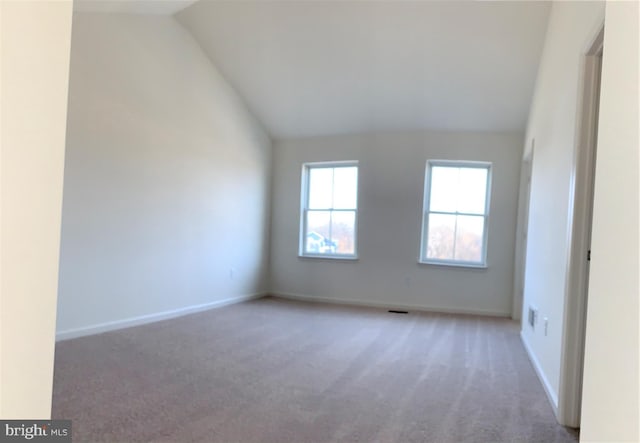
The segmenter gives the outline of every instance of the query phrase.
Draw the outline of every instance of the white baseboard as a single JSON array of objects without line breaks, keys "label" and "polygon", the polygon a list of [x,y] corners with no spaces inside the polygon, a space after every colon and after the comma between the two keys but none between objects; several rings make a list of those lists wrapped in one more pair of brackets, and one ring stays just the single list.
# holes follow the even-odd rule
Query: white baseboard
[{"label": "white baseboard", "polygon": [[229,305],[259,298],[264,297],[267,293],[258,293],[254,294],[224,299],[208,303],[184,307],[173,310],[166,311],[134,317],[78,328],[56,332],[56,341],[60,341],[112,331],[169,319]]},{"label": "white baseboard", "polygon": [[543,387],[547,397],[554,411],[554,415],[558,418],[558,398],[557,394],[553,389],[550,384],[540,364],[521,331],[520,337],[527,354],[541,383]]},{"label": "white baseboard", "polygon": [[388,309],[398,309],[425,312],[456,314],[476,315],[511,318],[511,312],[504,312],[475,309],[464,309],[440,307],[421,305],[401,304],[383,301],[375,301],[356,299],[344,299],[313,296],[274,291],[270,291],[268,295],[287,299],[314,302],[356,306],[361,306]]}]

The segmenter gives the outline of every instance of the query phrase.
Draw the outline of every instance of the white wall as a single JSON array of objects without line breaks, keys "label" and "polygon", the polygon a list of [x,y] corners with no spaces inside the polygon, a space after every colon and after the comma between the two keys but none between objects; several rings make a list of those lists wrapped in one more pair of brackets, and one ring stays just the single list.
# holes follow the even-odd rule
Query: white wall
[{"label": "white wall", "polygon": [[173,18],[159,16],[75,13],[73,27],[59,291],[58,333],[63,337],[92,332],[132,318],[193,307],[266,291],[267,270],[271,140],[192,38]]},{"label": "white wall", "polygon": [[[552,8],[526,135],[525,149],[530,148],[532,139],[535,139],[529,216],[528,239],[523,307],[523,319],[527,318],[528,306],[538,308],[538,324],[534,331],[525,323],[522,332],[523,339],[543,379],[548,393],[556,407],[559,386],[567,267],[567,246],[568,221],[573,154],[576,143],[576,129],[579,80],[582,74],[583,58],[590,42],[598,32],[604,18],[604,4],[600,2],[554,2]],[[545,337],[543,320],[548,317],[548,331]]]},{"label": "white wall", "polygon": [[0,163],[0,251],[0,419],[34,418],[48,419],[50,414],[53,370],[54,338],[60,233],[69,57],[71,34],[72,5],[71,1],[49,2],[4,2],[0,3],[1,50],[1,111],[0,128],[1,140]]},{"label": "white wall", "polygon": [[640,441],[639,379],[640,375],[639,358],[639,239],[639,118],[638,56],[639,50],[639,8],[637,2],[607,2],[606,13],[598,146],[592,239],[592,246],[583,393],[581,441]]},{"label": "white wall", "polygon": [[[393,306],[409,306],[448,311],[486,313],[509,316],[511,312],[515,226],[520,161],[522,148],[522,136],[517,134],[452,133],[392,133],[388,134],[325,137],[280,141],[274,147],[274,167],[271,262],[271,288],[273,293]],[[471,269],[418,264],[425,166],[427,159],[452,159],[490,161],[494,163],[488,250],[488,269]],[[305,161],[356,160],[360,161],[359,180],[359,260],[355,261],[298,258],[301,167]]]}]

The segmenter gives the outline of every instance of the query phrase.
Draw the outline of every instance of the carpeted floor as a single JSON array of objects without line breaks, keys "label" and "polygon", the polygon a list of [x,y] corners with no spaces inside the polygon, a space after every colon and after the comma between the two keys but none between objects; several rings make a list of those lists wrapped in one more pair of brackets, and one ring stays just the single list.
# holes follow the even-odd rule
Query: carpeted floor
[{"label": "carpeted floor", "polygon": [[520,341],[517,324],[505,319],[420,313],[392,314],[383,310],[327,305],[266,298],[149,325],[57,343],[52,418],[73,419],[73,442],[99,441],[230,442],[576,442],[576,433],[558,425]]}]

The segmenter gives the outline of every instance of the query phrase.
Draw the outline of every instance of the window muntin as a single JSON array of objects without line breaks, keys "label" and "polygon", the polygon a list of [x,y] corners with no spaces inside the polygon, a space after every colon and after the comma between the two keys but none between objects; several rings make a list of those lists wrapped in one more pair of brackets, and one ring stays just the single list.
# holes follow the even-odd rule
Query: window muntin
[{"label": "window muntin", "polygon": [[351,162],[310,163],[303,165],[302,186],[300,255],[306,257],[357,258],[357,203],[358,163]]},{"label": "window muntin", "polygon": [[486,162],[446,161],[429,160],[426,166],[423,223],[420,256],[420,262],[438,264],[478,267],[486,267],[487,234],[488,228],[491,175],[491,164]]}]

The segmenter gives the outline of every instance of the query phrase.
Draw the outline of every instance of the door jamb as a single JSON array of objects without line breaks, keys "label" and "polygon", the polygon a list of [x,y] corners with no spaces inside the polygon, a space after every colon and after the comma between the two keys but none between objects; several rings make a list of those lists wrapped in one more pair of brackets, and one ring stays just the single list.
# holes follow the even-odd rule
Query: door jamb
[{"label": "door jamb", "polygon": [[528,236],[528,230],[531,190],[531,184],[533,168],[533,161],[535,146],[535,138],[532,137],[529,150],[525,150],[523,157],[521,168],[521,173],[520,190],[516,238],[515,264],[514,275],[514,289],[512,307],[512,319],[517,320],[526,318],[522,315],[523,307],[526,266],[526,259]]},{"label": "door jamb", "polygon": [[595,177],[597,134],[597,125],[604,32],[604,26],[602,23],[597,33],[588,46],[583,59],[583,75],[580,91],[578,111],[577,144],[574,150],[568,220],[567,243],[569,247],[567,257],[567,277],[565,291],[564,324],[562,340],[561,363],[558,403],[558,421],[563,425],[576,428],[580,426],[584,348],[586,325],[588,278],[593,202],[593,189]]}]

